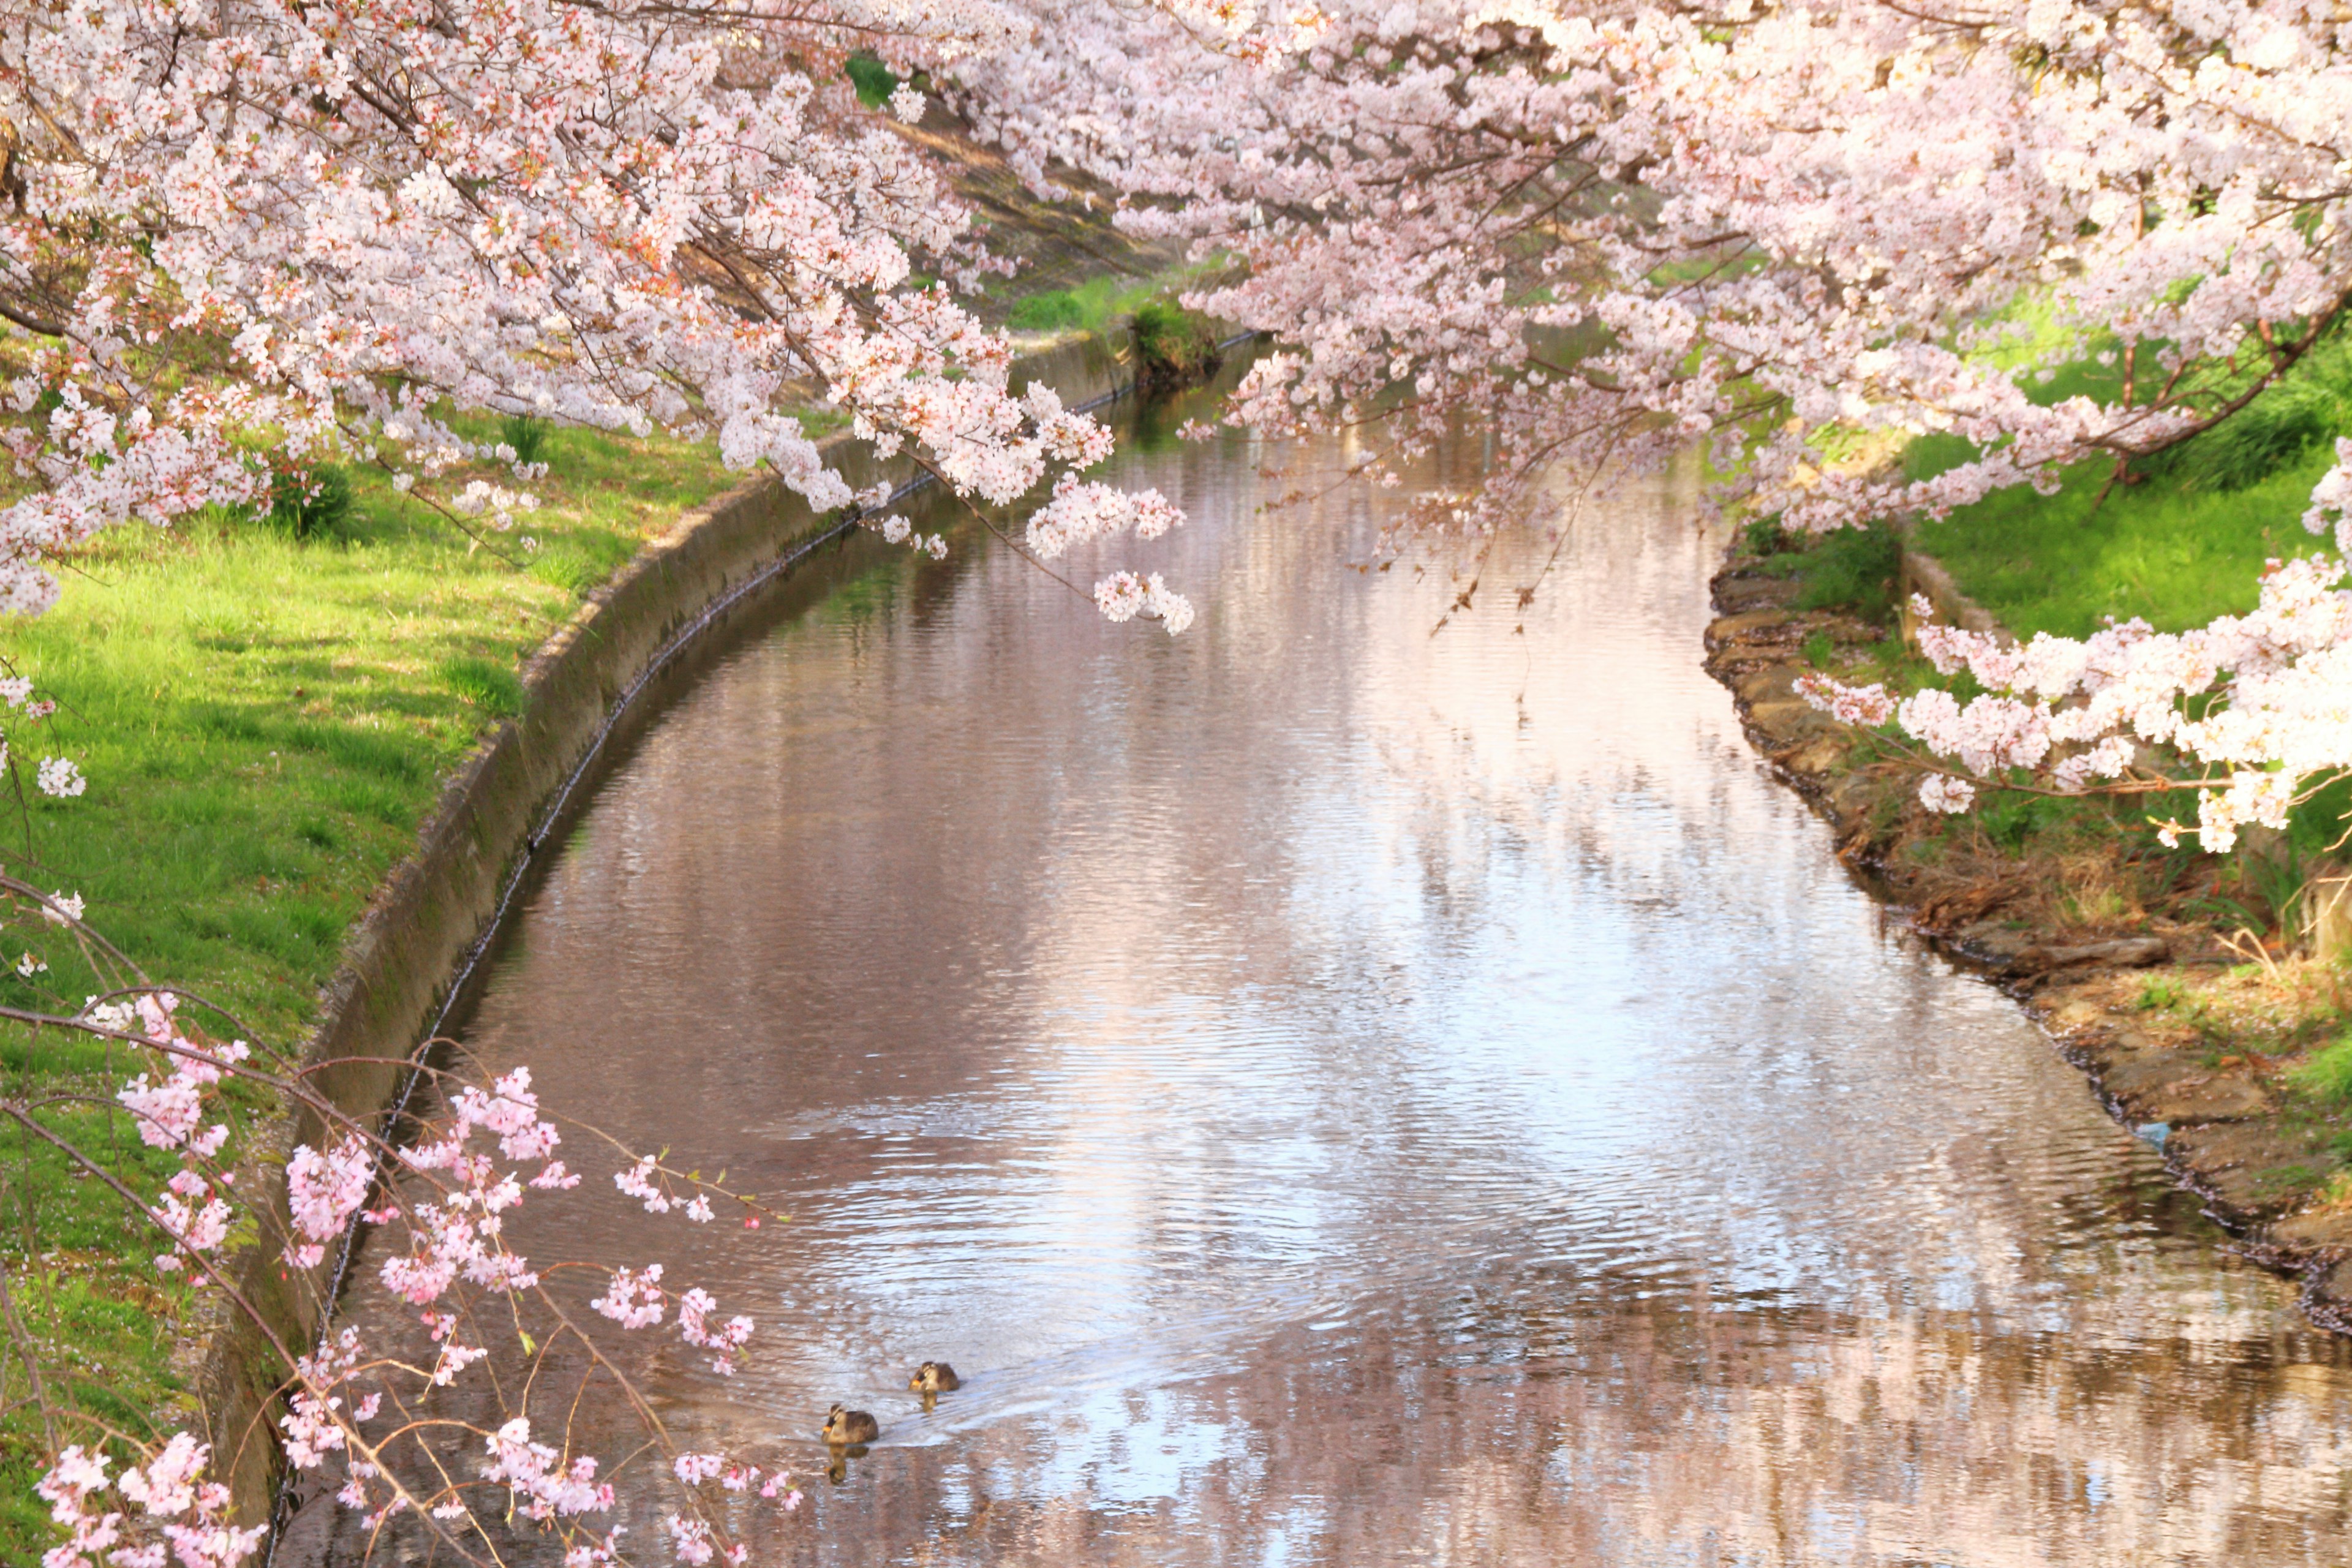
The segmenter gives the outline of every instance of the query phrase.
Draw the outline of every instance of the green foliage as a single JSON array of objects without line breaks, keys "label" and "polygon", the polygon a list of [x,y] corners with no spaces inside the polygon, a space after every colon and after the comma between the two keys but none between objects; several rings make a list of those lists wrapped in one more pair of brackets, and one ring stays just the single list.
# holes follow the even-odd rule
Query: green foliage
[{"label": "green foliage", "polygon": [[1881,521],[1864,527],[1836,530],[1818,539],[1807,553],[1809,564],[1799,574],[1802,585],[1794,605],[1799,609],[1846,608],[1867,621],[1883,624],[1891,618],[1900,568],[1900,546],[1890,527]]},{"label": "green foliage", "polygon": [[1806,638],[1801,648],[1802,657],[1816,668],[1826,668],[1835,654],[1835,642],[1825,631],[1816,630]]},{"label": "green foliage", "polygon": [[2352,348],[2338,341],[2322,344],[2287,376],[2216,427],[2140,465],[2147,476],[2189,492],[2227,493],[2246,489],[2298,463],[2307,453],[2352,430]]},{"label": "green foliage", "polygon": [[308,468],[276,469],[272,477],[269,521],[301,540],[342,533],[351,520],[353,489],[341,469],[328,464]]},{"label": "green foliage", "polygon": [[1026,297],[1014,303],[1008,316],[1008,324],[1016,330],[1040,331],[1069,330],[1084,326],[1087,311],[1076,295],[1066,289],[1055,289]]},{"label": "green foliage", "polygon": [[878,109],[884,106],[899,84],[899,79],[878,58],[870,55],[859,54],[851,57],[846,63],[845,73],[852,83],[862,104],[870,109]]},{"label": "green foliage", "polygon": [[2165,1011],[2179,1006],[2186,995],[2185,987],[2177,976],[2166,974],[2152,976],[2143,981],[2135,1004],[2141,1011]]},{"label": "green foliage", "polygon": [[2286,837],[2294,854],[2306,862],[2328,857],[2344,848],[2347,823],[2352,825],[2352,775],[2338,775],[2320,787],[2306,800],[2292,809]]},{"label": "green foliage", "polygon": [[524,415],[508,415],[500,424],[502,443],[513,450],[518,463],[531,464],[542,461],[545,453],[550,427],[547,421]]},{"label": "green foliage", "polygon": [[2291,837],[2279,842],[2268,853],[2251,847],[2240,849],[2236,860],[2241,889],[2253,898],[2267,920],[2252,927],[2259,932],[2294,929],[2303,910],[2309,872]]},{"label": "green foliage", "polygon": [[2030,843],[2048,834],[2063,830],[2077,823],[2087,807],[2080,801],[2007,791],[1986,791],[1975,813],[1975,819],[1991,843],[2009,855],[2020,854]]},{"label": "green foliage", "polygon": [[1891,623],[1901,562],[1901,546],[1888,525],[1879,521],[1862,528],[1843,529],[1808,539],[1792,540],[1781,533],[1775,519],[1768,534],[1761,521],[1748,524],[1750,546],[1777,542],[1781,551],[1766,556],[1759,566],[1765,574],[1794,579],[1800,586],[1792,606],[1800,610],[1842,609],[1874,625]]},{"label": "green foliage", "polygon": [[1790,542],[1782,526],[1780,513],[1748,520],[1742,531],[1742,544],[1746,552],[1757,556],[1771,556],[1784,552],[1790,548]]},{"label": "green foliage", "polygon": [[520,682],[510,670],[489,660],[473,657],[462,657],[443,661],[438,675],[445,685],[472,705],[498,717],[512,717],[522,712],[526,698]]},{"label": "green foliage", "polygon": [[1145,380],[1179,385],[1199,380],[1214,369],[1220,361],[1215,334],[1206,319],[1188,310],[1171,300],[1153,300],[1136,310],[1132,330]]},{"label": "green foliage", "polygon": [[2291,1085],[2314,1098],[2334,1105],[2352,1100],[2352,1037],[2343,1037],[2324,1047],[2289,1069],[2285,1076]]}]

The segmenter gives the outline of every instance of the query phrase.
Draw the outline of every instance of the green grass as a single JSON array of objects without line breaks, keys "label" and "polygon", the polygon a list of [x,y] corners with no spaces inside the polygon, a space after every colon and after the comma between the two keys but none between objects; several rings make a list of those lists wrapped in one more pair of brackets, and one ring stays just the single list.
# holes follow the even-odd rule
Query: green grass
[{"label": "green grass", "polygon": [[[708,447],[542,427],[530,433],[552,469],[531,487],[544,505],[483,548],[361,468],[346,468],[348,497],[331,525],[299,531],[279,520],[208,515],[164,531],[135,524],[111,531],[77,562],[58,607],[35,620],[0,624],[0,656],[65,706],[47,723],[7,726],[20,767],[54,752],[77,760],[89,782],[84,796],[65,802],[1,791],[0,844],[32,858],[34,880],[86,898],[86,918],[148,971],[217,999],[268,1044],[298,1046],[350,931],[387,871],[409,851],[446,776],[487,728],[521,708],[518,664],[646,538],[734,481]],[[0,1260],[65,1405],[130,1431],[176,1418],[180,1396],[168,1366],[175,1304],[147,1263],[157,1245],[102,1189],[18,1136],[0,1135]],[[42,1433],[19,1366],[0,1381],[0,1563],[36,1560],[51,1535],[28,1490]],[[108,1098],[132,1068],[89,1041],[0,1029],[0,1069],[13,1095],[79,1090]],[[0,910],[0,965],[30,950],[51,966],[27,981],[0,967],[8,1002],[74,1012],[98,984],[68,940],[27,911]],[[123,1122],[90,1110],[57,1119],[150,1187],[167,1172]],[[465,424],[473,439],[493,438],[497,421]]]},{"label": "green grass", "polygon": [[2264,560],[2313,552],[2322,543],[2300,525],[2311,489],[2333,460],[2325,447],[2305,452],[2266,479],[2228,492],[2184,486],[2177,478],[2159,474],[2114,487],[2102,505],[2093,507],[2111,467],[2103,460],[2083,463],[2066,473],[2059,493],[2044,498],[2023,487],[2005,490],[1919,528],[1916,543],[1947,563],[1959,587],[2021,637],[2042,631],[2080,637],[2099,628],[2105,616],[2143,616],[2161,630],[2177,631],[2254,606]]},{"label": "green grass", "polygon": [[1026,293],[1011,304],[1007,323],[1016,331],[1108,332],[1119,321],[1139,318],[1157,306],[1173,310],[1172,295],[1224,268],[1224,262],[1213,260],[1174,268],[1145,279],[1114,273],[1098,276],[1069,288]]},{"label": "green grass", "polygon": [[1899,547],[1891,529],[1884,523],[1832,531],[1816,537],[1790,538],[1771,520],[1758,520],[1747,525],[1747,547],[1761,554],[1759,569],[1769,574],[1794,579],[1800,585],[1791,607],[1800,611],[1842,609],[1871,624],[1886,624],[1892,620],[1899,564]]},{"label": "green grass", "polygon": [[2326,1046],[2290,1069],[2285,1076],[2291,1084],[2315,1099],[2336,1105],[2352,1100],[2352,1037],[2347,1037]]},{"label": "green grass", "polygon": [[[2352,432],[2352,345],[2340,340],[2323,343],[2286,378],[2211,431],[2135,465],[2120,483],[2108,459],[2088,460],[2064,472],[2058,493],[2045,498],[2022,486],[2005,490],[1920,528],[1917,543],[1949,565],[1959,586],[2019,634],[2088,635],[2110,617],[2143,616],[2161,630],[2177,630],[2253,607],[2264,561],[2312,552],[2322,544],[2300,524],[2313,486],[2332,463],[2332,437]],[[2101,343],[2072,362],[2029,368],[2067,348],[2063,336],[2031,307],[2020,307],[2015,342],[1982,351],[1984,360],[2017,370],[2032,398],[2045,404],[2078,395],[2112,404],[2123,393],[2120,360]],[[1929,436],[1912,442],[1903,458],[1912,478],[1929,477],[1970,458],[1974,449],[1954,436]],[[2217,399],[2232,389],[2217,381],[2208,390]],[[2143,370],[2155,362],[2152,350],[2143,349]]]}]

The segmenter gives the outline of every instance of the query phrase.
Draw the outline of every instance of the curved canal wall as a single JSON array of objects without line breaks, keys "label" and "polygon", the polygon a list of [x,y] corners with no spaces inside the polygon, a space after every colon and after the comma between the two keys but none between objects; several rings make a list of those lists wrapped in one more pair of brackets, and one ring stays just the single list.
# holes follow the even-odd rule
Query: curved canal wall
[{"label": "curved canal wall", "polygon": [[[411,1080],[410,1062],[442,1030],[547,837],[585,783],[635,697],[668,665],[816,550],[858,524],[855,511],[818,515],[773,477],[759,476],[685,517],[594,592],[523,667],[524,710],[488,733],[447,783],[412,853],[381,886],[352,935],[301,1055],[311,1086],[346,1115],[366,1121],[392,1119]],[[275,1426],[289,1354],[310,1350],[331,1310],[349,1256],[331,1256],[315,1270],[289,1270],[278,1258],[289,1237],[283,1158],[296,1143],[322,1142],[318,1118],[308,1112],[286,1117],[263,1139],[247,1179],[262,1182],[259,1237],[227,1270],[259,1319],[225,1306],[191,1347],[217,1477],[232,1488],[240,1519],[254,1523],[268,1512],[282,1466]],[[1045,344],[1015,360],[1011,384],[1045,382],[1072,407],[1094,406],[1134,389],[1133,356],[1083,334]],[[824,444],[829,461],[856,488],[913,486],[919,470],[904,457],[884,461],[845,435]]]}]

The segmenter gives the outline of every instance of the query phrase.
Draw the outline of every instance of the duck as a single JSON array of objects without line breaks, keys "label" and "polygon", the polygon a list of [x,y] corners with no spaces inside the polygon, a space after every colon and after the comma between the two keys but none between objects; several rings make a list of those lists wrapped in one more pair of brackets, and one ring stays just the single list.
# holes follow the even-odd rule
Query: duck
[{"label": "duck", "polygon": [[828,1444],[836,1447],[870,1442],[879,1436],[878,1423],[870,1413],[846,1409],[837,1403],[831,1406],[820,1435]]},{"label": "duck", "polygon": [[928,1394],[959,1390],[961,1382],[950,1364],[942,1362],[926,1361],[910,1375],[908,1385],[910,1390]]}]

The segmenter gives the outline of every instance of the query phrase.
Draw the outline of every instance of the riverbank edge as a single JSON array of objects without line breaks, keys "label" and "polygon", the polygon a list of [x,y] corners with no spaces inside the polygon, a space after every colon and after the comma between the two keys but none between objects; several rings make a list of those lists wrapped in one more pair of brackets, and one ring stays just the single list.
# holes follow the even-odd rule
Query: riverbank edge
[{"label": "riverbank edge", "polygon": [[[2173,936],[2140,934],[2085,942],[2059,931],[1979,918],[1987,911],[1926,907],[1908,900],[1873,849],[1877,826],[1913,785],[1909,776],[1853,765],[1853,732],[1798,697],[1794,683],[1813,668],[1800,650],[1811,637],[1851,635],[1852,624],[1835,613],[1790,610],[1796,584],[1744,569],[1736,550],[1709,584],[1716,617],[1705,630],[1705,668],[1730,691],[1748,738],[1773,772],[1832,826],[1839,858],[1858,871],[1874,898],[1895,909],[1929,944],[1997,984],[2082,1073],[2112,1118],[2157,1146],[2175,1184],[2202,1199],[2207,1215],[2231,1235],[2233,1250],[2300,1283],[2302,1310],[2323,1329],[2352,1335],[2352,1210],[2329,1205],[2298,1212],[2268,1178],[2310,1154],[2315,1135],[2308,1122],[2290,1123],[2274,1085],[2248,1065],[2251,1053],[2184,1048],[2123,998],[2131,985],[2213,973],[2213,959]],[[1960,592],[1941,563],[1906,545],[1901,564],[1901,636],[1915,634],[1914,593],[1930,601],[1936,621],[2007,637],[2000,621]]]},{"label": "riverbank edge", "polygon": [[[760,475],[683,516],[583,602],[523,665],[521,712],[488,732],[446,780],[411,853],[383,879],[351,933],[299,1055],[313,1088],[348,1117],[385,1125],[397,1116],[418,1050],[440,1034],[550,832],[594,767],[606,741],[649,679],[761,588],[783,578],[803,557],[857,525],[855,510],[820,517],[772,476]],[[337,1296],[347,1256],[298,1271],[279,1260],[292,1234],[283,1168],[294,1145],[323,1142],[316,1117],[308,1112],[284,1114],[257,1134],[240,1184],[259,1183],[257,1238],[225,1268],[253,1313],[215,1298],[213,1316],[192,1326],[182,1350],[213,1446],[212,1476],[230,1487],[236,1518],[249,1525],[270,1516],[283,1468],[275,1419],[291,1356],[310,1350]],[[1073,408],[1095,406],[1135,391],[1134,355],[1093,334],[1075,334],[1028,347],[1013,362],[1012,385],[1044,383]],[[887,479],[900,492],[919,482],[916,466],[903,455],[884,460],[845,433],[819,443],[829,463],[861,490]]]}]

